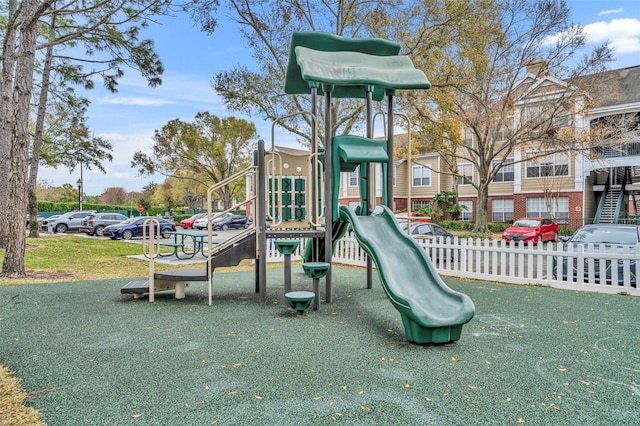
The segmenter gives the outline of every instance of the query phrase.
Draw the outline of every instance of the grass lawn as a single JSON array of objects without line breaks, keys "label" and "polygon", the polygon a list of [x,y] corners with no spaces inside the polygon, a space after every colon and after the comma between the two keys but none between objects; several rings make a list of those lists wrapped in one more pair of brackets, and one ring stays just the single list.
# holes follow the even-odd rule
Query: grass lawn
[{"label": "grass lawn", "polygon": [[[28,238],[25,256],[25,268],[28,276],[23,279],[10,279],[0,278],[0,285],[11,284],[41,283],[61,281],[72,281],[146,276],[148,272],[148,263],[142,260],[125,257],[129,255],[139,255],[143,252],[140,242],[129,242],[93,237],[86,237],[76,234],[46,234],[42,233],[40,238]],[[159,271],[181,268],[179,266],[160,264],[156,264],[155,268]],[[0,249],[0,266],[3,260],[4,251]]]}]

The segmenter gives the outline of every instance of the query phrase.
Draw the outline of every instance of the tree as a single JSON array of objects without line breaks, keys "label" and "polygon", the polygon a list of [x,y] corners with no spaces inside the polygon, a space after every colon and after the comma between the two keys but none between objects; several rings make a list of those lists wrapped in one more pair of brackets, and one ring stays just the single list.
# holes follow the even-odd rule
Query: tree
[{"label": "tree", "polygon": [[[0,174],[0,232],[0,245],[6,247],[2,275],[9,277],[24,277],[24,218],[26,214],[28,185],[27,181],[31,135],[29,127],[31,114],[30,102],[33,94],[36,53],[40,47],[46,48],[52,45],[72,49],[84,44],[88,57],[97,53],[100,58],[94,58],[93,64],[107,64],[101,69],[94,69],[86,75],[102,75],[107,88],[114,89],[118,78],[123,75],[122,66],[139,66],[142,73],[153,84],[158,84],[162,67],[152,48],[152,42],[146,41],[140,44],[130,43],[137,40],[140,28],[136,25],[123,28],[130,22],[141,22],[144,26],[150,16],[163,12],[163,8],[168,4],[167,0],[121,0],[105,2],[66,2],[27,0],[20,2],[8,0],[4,32],[3,48],[0,59],[2,66],[0,121],[0,167],[8,172]],[[46,76],[52,69],[52,49],[46,49],[45,72]],[[40,26],[46,26],[45,21],[50,24],[49,31],[45,29],[44,46],[37,45]],[[55,31],[56,17],[64,16],[63,34]],[[46,104],[43,97],[48,92],[47,81],[43,80],[40,104]],[[40,127],[36,132],[39,144],[44,133]],[[129,56],[117,55],[124,50],[128,50]],[[34,190],[37,179],[35,175],[31,183]],[[85,87],[90,87],[89,80],[85,79]],[[43,120],[37,120],[37,126],[43,125]],[[41,116],[44,112],[42,108],[36,113]],[[73,68],[68,66],[65,70],[70,72]],[[77,72],[75,76],[79,77],[82,73]]]},{"label": "tree", "polygon": [[[379,35],[392,15],[399,12],[401,6],[397,2],[354,0],[344,0],[337,2],[310,2],[301,0],[256,2],[245,0],[232,0],[227,3],[231,14],[241,26],[240,30],[253,55],[254,63],[251,67],[240,65],[216,74],[213,81],[214,88],[223,98],[226,106],[231,110],[251,114],[256,114],[265,120],[272,121],[291,114],[311,111],[309,96],[283,96],[283,86],[288,60],[290,38],[294,31],[323,31],[346,37],[369,37]],[[334,99],[331,107],[334,120],[333,134],[349,134],[363,124],[364,103],[348,99]],[[191,10],[192,15],[205,32],[216,27],[216,2],[206,1],[197,3]],[[307,128],[312,124],[308,115],[298,116],[277,122],[281,127],[298,136],[301,142],[309,144],[311,135]],[[319,125],[321,144],[324,139],[323,128]],[[322,123],[323,108],[319,108],[319,122]]]},{"label": "tree", "polygon": [[[0,173],[4,177],[0,182],[3,192],[0,196],[5,195],[7,200],[5,214],[6,221],[0,221],[6,224],[6,233],[0,237],[6,240],[6,248],[1,275],[7,277],[21,277],[25,276],[24,263],[24,253],[26,245],[24,230],[27,203],[26,180],[30,139],[29,127],[30,105],[33,86],[32,77],[35,65],[35,47],[38,30],[38,17],[49,7],[51,2],[40,2],[36,0],[24,0],[20,5],[16,15],[12,17],[19,26],[14,35],[19,39],[16,54],[3,52],[2,64],[4,68],[6,60],[15,61],[15,81],[2,81],[1,94],[11,94],[11,99],[6,99],[14,106],[0,112],[9,114],[0,118],[8,126],[3,126],[0,136],[0,144],[7,144],[8,148],[2,149],[3,153],[9,153],[9,167],[3,169],[9,173]],[[13,85],[9,89],[5,89],[5,85]],[[7,164],[3,157],[3,166]],[[4,48],[8,44],[5,40]]]},{"label": "tree", "polygon": [[123,205],[128,204],[130,200],[128,195],[124,188],[120,187],[112,187],[106,189],[99,197],[99,202],[105,204]]},{"label": "tree", "polygon": [[[83,4],[83,16],[88,16],[87,21],[82,20],[81,24],[75,23],[65,6],[53,7],[48,16],[48,33],[43,44],[37,48],[45,51],[36,120],[29,174],[29,210],[31,215],[37,215],[37,203],[35,197],[35,189],[40,161],[40,153],[43,143],[44,126],[49,98],[53,97],[62,108],[77,109],[77,113],[64,117],[73,117],[75,128],[86,128],[84,112],[88,101],[76,97],[70,85],[81,85],[86,88],[94,87],[93,76],[101,76],[107,88],[112,91],[116,91],[117,81],[122,74],[122,62],[139,70],[148,80],[150,86],[159,85],[163,68],[158,56],[153,50],[153,43],[148,40],[138,41],[138,28],[134,25],[125,29],[124,26],[136,21],[145,14],[143,7],[138,10],[130,9],[114,26],[113,15],[117,15],[122,5],[116,2],[108,7]],[[85,159],[66,157],[67,162],[71,164],[72,171],[77,165],[90,169],[95,167],[104,172],[101,161],[111,161],[111,146],[101,143],[84,131],[83,140],[90,142],[94,154]],[[86,57],[74,56],[67,49],[61,54],[54,54],[54,46],[59,49],[60,45],[85,46]],[[38,237],[38,225],[34,223],[30,225],[30,237]],[[97,57],[94,52],[104,51],[109,48],[109,55]],[[149,6],[155,9],[161,4],[153,1]],[[60,161],[59,156],[49,157]],[[55,81],[57,76],[57,84],[50,85]],[[82,65],[89,65],[88,70]],[[62,141],[63,145],[69,141]]]},{"label": "tree", "polygon": [[36,190],[36,198],[40,200],[45,200],[55,202],[64,201],[63,191],[62,187],[54,187],[51,182],[41,179],[38,183]]},{"label": "tree", "polygon": [[153,195],[158,185],[152,182],[143,187],[142,192],[138,198],[138,203],[143,207],[144,211],[150,211],[153,204],[152,201]]},{"label": "tree", "polygon": [[162,205],[169,209],[181,206],[185,206],[190,209],[194,206],[202,207],[206,201],[207,197],[207,189],[209,188],[199,184],[195,185],[193,181],[187,178],[185,173],[178,172],[175,176],[170,176],[161,184],[157,187],[154,193],[153,200],[156,205]]},{"label": "tree", "polygon": [[[601,69],[611,58],[611,50],[605,43],[581,58],[576,58],[585,44],[583,29],[569,22],[570,11],[564,1],[546,1],[502,0],[470,2],[458,2],[451,0],[450,5],[464,7],[465,13],[460,15],[459,8],[454,10],[456,26],[449,27],[448,43],[426,46],[420,39],[411,43],[418,65],[425,71],[433,85],[428,94],[416,93],[408,98],[424,137],[448,164],[450,174],[471,184],[477,192],[475,232],[488,233],[487,214],[488,186],[503,166],[530,161],[558,153],[584,149],[587,140],[575,132],[570,118],[585,113],[589,105],[579,77]],[[461,163],[472,163],[475,176],[469,179],[468,171],[458,169]],[[561,126],[568,119],[570,126]],[[424,34],[415,30],[409,34]]]},{"label": "tree", "polygon": [[[137,167],[141,174],[157,172],[166,176],[189,180],[206,188],[229,177],[250,165],[257,136],[255,126],[245,120],[233,117],[219,118],[207,112],[201,112],[196,115],[194,122],[190,123],[175,119],[166,124],[162,129],[155,131],[151,156],[142,152],[135,152],[131,167]],[[218,195],[226,208],[230,208],[233,197],[243,188],[235,185],[227,185],[219,191]]]},{"label": "tree", "polygon": [[181,203],[182,196],[181,195],[181,189],[178,185],[174,185],[175,178],[170,177],[157,187],[153,197],[154,204],[165,207],[169,211],[171,216],[173,213],[173,209]]},{"label": "tree", "polygon": [[[68,103],[56,103],[49,108],[54,112],[47,115],[48,126],[46,134],[43,134],[43,123],[38,123],[40,116],[37,117],[36,131],[34,136],[30,163],[29,184],[28,192],[29,196],[28,208],[31,215],[37,214],[36,181],[39,168],[41,162],[48,166],[56,168],[61,166],[66,167],[73,171],[78,167],[86,169],[96,168],[105,173],[103,162],[112,160],[112,146],[110,142],[103,138],[91,135],[86,123],[86,106],[84,102],[76,103],[74,99],[69,99]],[[31,223],[29,237],[38,237],[38,227]],[[41,108],[42,102],[37,108]]]}]

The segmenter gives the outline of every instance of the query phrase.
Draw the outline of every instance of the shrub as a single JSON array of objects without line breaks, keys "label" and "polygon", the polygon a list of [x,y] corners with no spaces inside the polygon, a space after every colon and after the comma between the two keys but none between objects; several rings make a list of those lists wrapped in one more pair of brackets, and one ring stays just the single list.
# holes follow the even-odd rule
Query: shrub
[{"label": "shrub", "polygon": [[451,220],[447,220],[438,222],[438,224],[448,230],[463,231],[473,231],[474,223],[469,221]]},{"label": "shrub", "polygon": [[501,233],[506,229],[508,228],[510,224],[509,223],[497,222],[489,222],[488,225],[489,230],[494,233]]},{"label": "shrub", "polygon": [[191,217],[193,215],[187,214],[175,214],[173,217],[173,221],[177,224],[178,224],[183,220]]}]

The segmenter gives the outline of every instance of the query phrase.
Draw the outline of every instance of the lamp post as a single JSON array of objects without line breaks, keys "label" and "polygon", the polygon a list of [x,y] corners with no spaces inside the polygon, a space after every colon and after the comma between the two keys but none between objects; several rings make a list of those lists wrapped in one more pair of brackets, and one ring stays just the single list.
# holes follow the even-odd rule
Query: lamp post
[{"label": "lamp post", "polygon": [[78,187],[78,199],[79,211],[82,211],[82,185],[83,183],[81,178],[76,182]]}]

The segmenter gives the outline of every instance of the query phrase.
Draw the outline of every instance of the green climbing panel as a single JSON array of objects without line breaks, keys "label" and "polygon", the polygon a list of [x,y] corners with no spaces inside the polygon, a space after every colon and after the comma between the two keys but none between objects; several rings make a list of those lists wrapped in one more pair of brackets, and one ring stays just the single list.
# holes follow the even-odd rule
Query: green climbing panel
[{"label": "green climbing panel", "polygon": [[[269,216],[276,218],[281,218],[282,221],[303,221],[307,219],[307,213],[305,204],[306,198],[306,180],[303,178],[297,178],[283,177],[281,178],[269,178],[269,192],[268,196],[269,208]],[[280,187],[280,192],[277,191]],[[281,197],[279,198],[279,192]]]}]

